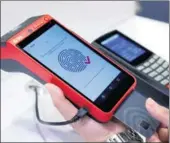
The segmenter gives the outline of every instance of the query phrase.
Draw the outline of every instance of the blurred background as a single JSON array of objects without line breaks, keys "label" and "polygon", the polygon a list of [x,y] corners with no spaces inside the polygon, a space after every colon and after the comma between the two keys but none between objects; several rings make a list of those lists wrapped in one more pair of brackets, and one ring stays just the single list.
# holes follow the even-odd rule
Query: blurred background
[{"label": "blurred background", "polygon": [[137,13],[137,15],[150,18],[153,19],[161,21],[168,23],[169,23],[169,1],[166,1],[163,0],[159,1],[140,1],[139,3],[141,8],[140,12]]}]

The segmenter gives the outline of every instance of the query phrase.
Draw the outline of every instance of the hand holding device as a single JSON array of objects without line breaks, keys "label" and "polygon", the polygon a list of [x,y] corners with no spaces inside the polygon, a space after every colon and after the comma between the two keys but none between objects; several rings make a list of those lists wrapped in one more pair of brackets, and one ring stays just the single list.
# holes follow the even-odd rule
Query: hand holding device
[{"label": "hand holding device", "polygon": [[[124,125],[117,121],[110,122],[105,124],[100,124],[92,119],[88,117],[86,117],[74,124],[72,124],[73,127],[80,135],[82,137],[87,141],[94,142],[101,142],[105,141],[110,137],[117,134],[125,131],[125,129]],[[153,117],[157,119],[163,123],[162,125],[161,129],[160,127],[158,134],[159,132],[160,134],[160,140],[156,134],[152,135],[152,137],[148,139],[146,139],[150,142],[155,142],[168,141],[168,131],[167,126],[168,128],[168,119],[169,115],[168,110],[152,101],[150,100],[152,99],[148,99],[146,102],[146,106],[148,111],[153,115]],[[50,93],[50,94],[52,97],[54,104],[56,107],[64,117],[67,121],[68,120],[74,116],[77,112],[77,110],[64,96],[62,91],[57,87],[51,84],[47,84],[46,87]],[[166,129],[166,130],[162,130],[163,128],[162,127],[167,127],[164,129]],[[155,110],[157,111],[159,112],[155,112]],[[165,135],[163,136],[161,136],[161,135]],[[116,136],[115,140],[117,138]]]},{"label": "hand holding device", "polygon": [[[105,142],[108,137],[112,134],[116,134],[125,130],[125,129],[124,125],[117,121],[118,122],[113,121],[115,122],[104,123],[104,124],[99,123],[87,116],[86,117],[73,124],[72,125],[75,130],[85,141],[90,142]],[[70,119],[77,113],[78,109],[74,107],[70,101],[65,98],[61,89],[51,84],[47,84],[46,87],[48,90],[53,100],[53,102],[56,107],[66,120],[68,120]]]}]

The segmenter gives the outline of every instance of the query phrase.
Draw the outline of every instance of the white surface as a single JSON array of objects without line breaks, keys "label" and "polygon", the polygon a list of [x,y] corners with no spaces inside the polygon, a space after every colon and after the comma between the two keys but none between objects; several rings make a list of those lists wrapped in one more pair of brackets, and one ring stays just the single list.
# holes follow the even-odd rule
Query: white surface
[{"label": "white surface", "polygon": [[[107,2],[107,4],[103,2],[81,2],[81,4],[76,2],[68,2],[66,5],[66,2],[28,2],[20,2],[22,1],[14,2],[4,2],[3,0],[1,7],[1,33],[2,35],[10,30],[16,26],[21,22],[29,17],[34,15],[38,15],[44,13],[49,13],[77,33],[90,42],[102,34],[116,28],[121,31],[164,58],[169,61],[169,25],[167,24],[144,18],[138,17],[134,17],[130,18],[134,12],[134,2]],[[1,72],[2,76],[1,80],[2,86],[1,94],[3,98],[3,101],[1,100],[2,115],[3,131],[2,137],[3,141],[42,141],[39,135],[36,131],[34,123],[32,122],[33,112],[31,98],[29,98],[29,107],[24,104],[17,107],[18,103],[25,103],[28,98],[28,94],[24,92],[24,86],[31,78],[25,75],[21,74],[14,74],[2,73]],[[49,141],[74,141],[79,139],[77,135],[74,133],[70,127],[66,128],[58,128],[52,131],[44,127],[43,129],[44,133],[48,136]],[[56,115],[59,119],[59,120],[63,119],[59,113],[55,111]],[[14,117],[17,113],[19,119],[14,121]],[[46,106],[46,111],[49,111],[50,106]],[[9,97],[13,97],[9,100],[3,97]],[[105,7],[104,11],[101,10],[104,5]],[[128,18],[130,19],[125,22],[124,20]],[[15,102],[11,101],[12,98],[16,98],[12,100]],[[3,103],[4,106],[2,108],[2,101]],[[5,120],[9,117],[9,120]],[[16,112],[14,114],[9,114]],[[20,110],[17,112],[14,111]],[[21,86],[23,89],[21,90]],[[13,123],[12,125],[9,123]]]},{"label": "white surface", "polygon": [[73,1],[33,1],[2,1],[1,8],[1,34],[3,34],[9,31],[29,17],[45,14],[47,13],[54,17],[63,24],[77,33],[87,40],[90,41],[98,37],[95,37],[99,35],[111,24],[115,24],[132,16],[136,10],[136,3],[133,1],[122,1],[124,2],[118,1],[79,1],[81,2]]},{"label": "white surface", "polygon": [[126,34],[133,39],[137,41],[141,44],[150,49],[167,60],[169,62],[169,24],[165,23],[154,20],[149,19],[140,17],[133,17],[126,22],[124,21],[131,17],[137,9],[134,1],[130,1],[124,2],[116,1],[117,2],[109,1],[105,2],[101,1],[83,1],[79,2],[75,1],[56,1],[58,2],[38,1],[33,2],[31,1],[1,1],[1,35],[2,35],[9,31],[29,17],[37,15],[41,15],[45,13],[49,13],[51,15],[81,36],[85,39],[90,42],[94,40],[94,39],[108,31],[115,29],[117,27],[121,31]]}]

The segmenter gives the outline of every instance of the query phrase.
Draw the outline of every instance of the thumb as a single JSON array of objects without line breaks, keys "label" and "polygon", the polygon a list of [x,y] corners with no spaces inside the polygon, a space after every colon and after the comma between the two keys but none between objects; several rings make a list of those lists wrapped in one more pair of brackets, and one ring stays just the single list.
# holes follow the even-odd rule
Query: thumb
[{"label": "thumb", "polygon": [[153,117],[159,121],[164,125],[162,126],[168,127],[169,121],[169,113],[168,109],[167,109],[164,107],[158,104],[153,100],[150,98],[148,98],[146,102],[146,107],[148,111],[151,115]]}]

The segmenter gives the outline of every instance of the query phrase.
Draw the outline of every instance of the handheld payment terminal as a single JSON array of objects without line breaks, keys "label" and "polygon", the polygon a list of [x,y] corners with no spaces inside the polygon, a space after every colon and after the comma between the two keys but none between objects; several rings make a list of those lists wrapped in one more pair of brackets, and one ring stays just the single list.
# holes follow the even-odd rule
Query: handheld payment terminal
[{"label": "handheld payment terminal", "polygon": [[[136,87],[136,78],[130,73],[118,64],[105,55],[99,50],[89,44],[76,34],[48,15],[42,15],[44,16],[34,17],[29,19],[21,24],[14,30],[4,35],[1,39],[1,59],[2,65],[6,65],[10,63],[10,65],[17,65],[16,63],[18,63],[45,82],[50,82],[60,87],[71,102],[79,108],[85,108],[91,117],[100,122],[107,122],[111,119],[113,115],[126,124],[146,137],[150,137],[156,130],[159,125],[158,121],[151,117],[145,108],[145,104],[146,98],[136,91],[134,91]],[[15,70],[8,67],[7,69],[12,71]],[[18,65],[16,71],[20,69]]]},{"label": "handheld payment terminal", "polygon": [[169,63],[160,57],[131,39],[120,32],[116,30],[106,34],[100,37],[93,42],[93,45],[101,50],[106,54],[110,56],[124,66],[130,71],[131,71],[137,76],[141,79],[147,84],[148,84],[165,95],[169,97]]}]

